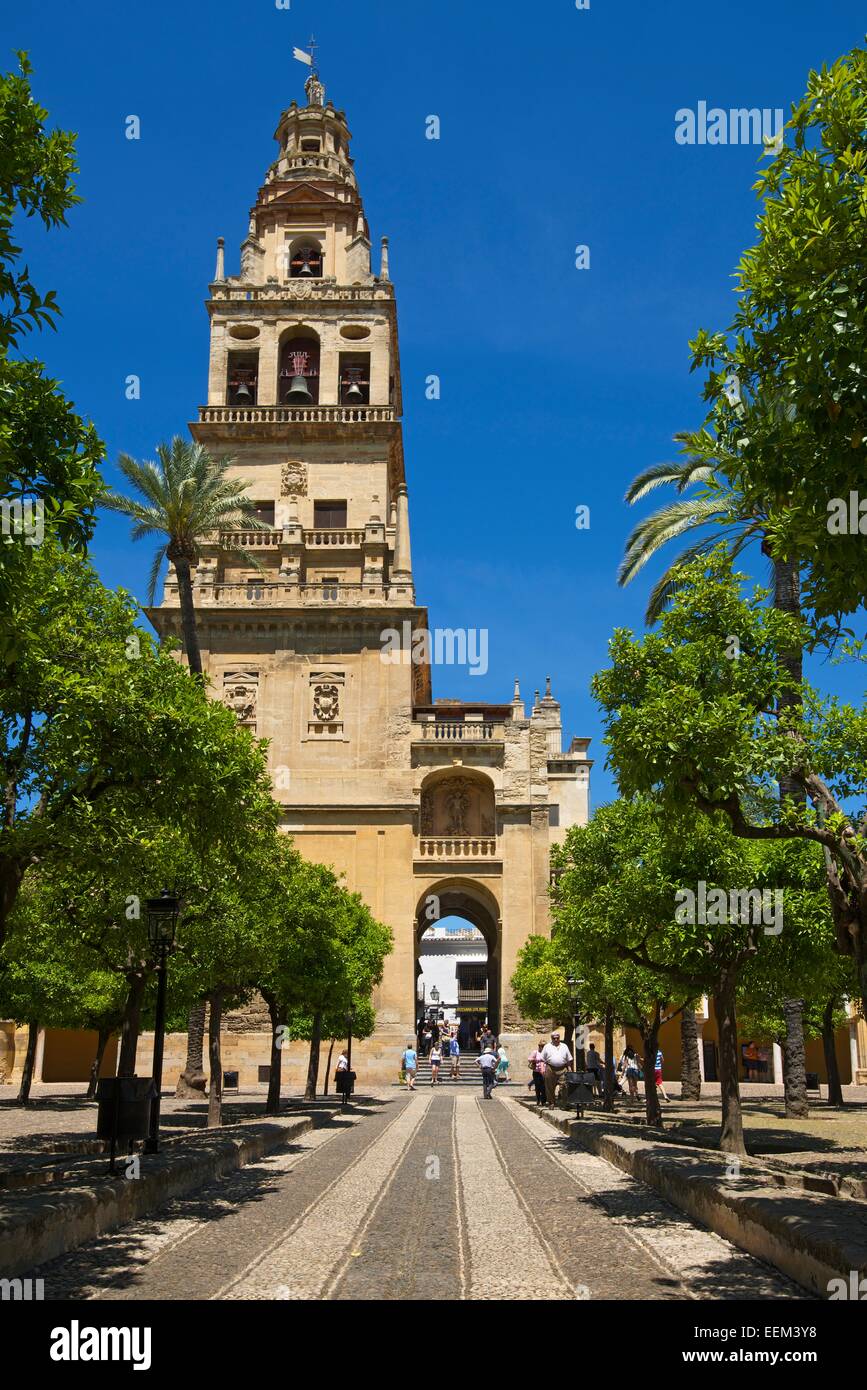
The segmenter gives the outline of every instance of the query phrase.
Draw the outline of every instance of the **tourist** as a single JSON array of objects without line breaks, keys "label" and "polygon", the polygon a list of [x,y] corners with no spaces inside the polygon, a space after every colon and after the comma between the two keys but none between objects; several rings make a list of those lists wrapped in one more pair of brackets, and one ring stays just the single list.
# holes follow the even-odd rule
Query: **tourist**
[{"label": "tourist", "polygon": [[641,1077],[638,1059],[634,1049],[631,1045],[626,1045],[617,1069],[625,1076],[628,1086],[630,1099],[639,1101],[637,1082]]},{"label": "tourist", "polygon": [[743,1057],[746,1074],[746,1080],[749,1082],[757,1081],[761,1061],[758,1049],[754,1041],[750,1040],[743,1049]]},{"label": "tourist", "polygon": [[458,1038],[456,1035],[451,1041],[451,1078],[455,1080],[459,1080],[460,1054],[461,1050]]},{"label": "tourist", "polygon": [[654,1076],[657,1090],[662,1096],[666,1103],[670,1103],[669,1098],[665,1090],[662,1077],[663,1053],[659,1048],[656,1055]]},{"label": "tourist", "polygon": [[590,1043],[586,1058],[586,1069],[593,1074],[593,1089],[601,1096],[603,1093],[603,1066],[602,1059],[596,1048],[595,1043]]},{"label": "tourist", "polygon": [[451,1050],[453,1043],[449,1030],[445,1029],[441,1044],[441,1050],[443,1061],[447,1062],[451,1055]]},{"label": "tourist", "polygon": [[430,1056],[431,1078],[431,1086],[439,1083],[439,1071],[442,1059],[442,1055],[438,1043],[434,1043],[431,1049]]},{"label": "tourist", "polygon": [[428,1055],[432,1044],[432,1034],[429,1026],[426,1024],[423,1033],[421,1054],[424,1058]]},{"label": "tourist", "polygon": [[480,1067],[483,1087],[483,1098],[490,1099],[495,1083],[495,1071],[497,1064],[497,1060],[492,1048],[488,1046],[477,1059],[477,1063]]},{"label": "tourist", "polygon": [[417,1069],[418,1055],[413,1045],[413,1041],[408,1041],[402,1060],[406,1076],[408,1088],[413,1091],[415,1090],[415,1082]]},{"label": "tourist", "polygon": [[567,1069],[571,1065],[573,1060],[572,1055],[566,1044],[562,1043],[559,1031],[551,1033],[551,1039],[542,1050],[542,1055],[545,1066],[545,1082],[546,1100],[548,1108],[554,1108],[557,1087]]},{"label": "tourist", "polygon": [[507,1051],[504,1045],[500,1044],[496,1053],[498,1060],[496,1071],[496,1078],[498,1082],[509,1082],[511,1079],[509,1072],[510,1066],[510,1062]]},{"label": "tourist", "polygon": [[537,1105],[544,1106],[546,1098],[545,1089],[545,1063],[543,1055],[544,1039],[539,1039],[537,1047],[531,1053],[528,1060],[531,1068],[531,1085],[535,1086],[535,1096]]}]

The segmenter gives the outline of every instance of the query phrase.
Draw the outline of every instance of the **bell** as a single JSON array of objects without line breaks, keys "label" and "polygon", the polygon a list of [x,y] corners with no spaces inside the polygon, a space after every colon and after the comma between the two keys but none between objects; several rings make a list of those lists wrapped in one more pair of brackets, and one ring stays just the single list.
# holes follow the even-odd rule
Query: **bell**
[{"label": "bell", "polygon": [[357,381],[353,381],[349,386],[345,393],[345,397],[346,403],[352,404],[363,403],[363,393]]},{"label": "bell", "polygon": [[304,277],[313,277],[313,272],[310,266],[309,261],[305,260],[299,273],[299,278]]},{"label": "bell", "polygon": [[236,400],[240,403],[248,403],[252,398],[250,389],[247,382],[243,381],[235,388],[235,394]]},{"label": "bell", "polygon": [[312,403],[312,396],[309,390],[304,376],[300,375],[295,375],[292,379],[290,387],[284,398],[285,403],[308,405]]}]

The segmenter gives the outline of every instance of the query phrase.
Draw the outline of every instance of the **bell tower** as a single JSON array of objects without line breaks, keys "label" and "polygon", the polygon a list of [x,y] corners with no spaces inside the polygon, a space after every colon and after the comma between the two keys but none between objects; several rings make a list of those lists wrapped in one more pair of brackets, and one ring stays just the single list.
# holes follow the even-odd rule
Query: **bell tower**
[{"label": "bell tower", "polygon": [[[427,610],[416,603],[402,434],[402,399],[396,307],[385,236],[374,271],[369,227],[357,181],[346,115],[332,104],[315,69],[306,83],[306,106],[292,102],[276,124],[277,153],[250,210],[236,273],[228,273],[222,237],[207,303],[210,331],[208,392],[190,431],[214,457],[228,457],[258,515],[243,529],[214,534],[202,543],[193,582],[200,646],[211,689],[257,737],[268,740],[270,769],[283,827],[307,859],[331,865],[393,932],[394,946],[375,996],[376,1032],[359,1050],[366,1079],[391,1081],[425,1002],[421,944],[430,922],[454,911],[479,927],[486,941],[488,985],[469,1002],[458,994],[452,1008],[481,1012],[524,1044],[509,981],[525,936],[548,929],[549,847],[587,813],[587,739],[562,752],[560,708],[548,689],[527,717],[520,694],[498,703],[432,698],[430,662],[461,665],[461,632],[428,629]],[[226,1063],[254,1082],[271,1054],[268,1017],[246,1011],[227,1022]],[[148,613],[160,636],[181,636],[177,579],[170,567],[161,605]],[[295,1044],[282,1055],[287,1082],[306,1075],[306,1047]]]}]

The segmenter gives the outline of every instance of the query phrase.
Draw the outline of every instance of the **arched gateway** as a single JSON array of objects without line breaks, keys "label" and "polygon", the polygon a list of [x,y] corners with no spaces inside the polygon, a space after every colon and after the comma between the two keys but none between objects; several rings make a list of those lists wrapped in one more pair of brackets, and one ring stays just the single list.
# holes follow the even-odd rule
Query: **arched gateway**
[{"label": "arched gateway", "polygon": [[[271,530],[216,535],[203,549],[194,584],[201,648],[211,687],[258,737],[269,740],[271,769],[284,827],[307,858],[333,865],[393,932],[395,945],[376,995],[377,1034],[352,1052],[362,1081],[395,1081],[401,1050],[415,1029],[419,942],[432,897],[440,918],[454,912],[479,928],[488,947],[486,1013],[502,1033],[522,1030],[508,984],[520,946],[530,933],[548,931],[549,845],[588,815],[588,739],[576,739],[562,752],[560,707],[548,686],[527,711],[519,692],[500,702],[433,699],[431,665],[462,666],[481,679],[487,629],[432,629],[415,595],[401,420],[402,404],[395,294],[385,244],[379,265],[372,267],[369,231],[352,161],[347,120],[316,83],[308,84],[306,105],[290,104],[276,126],[277,154],[256,199],[236,274],[226,272],[221,241],[208,306],[211,329],[208,398],[191,430],[214,456],[229,455]],[[241,1085],[266,1077],[270,1050],[266,1016],[250,1009],[227,1020],[225,1067],[240,1072]],[[161,637],[180,633],[177,576],[169,570],[161,605],[148,612]],[[301,1078],[307,1049],[295,1045],[283,1054],[287,1082]],[[184,1038],[168,1038],[165,1075],[183,1062]],[[239,547],[256,554],[260,569],[238,558]]]}]

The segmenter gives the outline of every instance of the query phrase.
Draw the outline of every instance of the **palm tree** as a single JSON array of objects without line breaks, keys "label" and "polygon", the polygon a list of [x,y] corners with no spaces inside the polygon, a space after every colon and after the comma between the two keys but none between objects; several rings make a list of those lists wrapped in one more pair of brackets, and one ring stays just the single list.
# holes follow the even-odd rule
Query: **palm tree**
[{"label": "palm tree", "polygon": [[[118,466],[125,478],[141,494],[139,499],[111,491],[101,502],[106,508],[128,515],[134,522],[132,537],[135,542],[154,533],[167,538],[154,555],[148,582],[148,602],[153,604],[161,565],[166,558],[174,566],[177,578],[184,649],[190,671],[200,678],[203,673],[194,602],[192,570],[198,564],[202,543],[225,531],[240,528],[271,530],[270,526],[256,519],[253,503],[246,495],[247,482],[227,476],[234,461],[229,457],[213,458],[202,446],[175,435],[170,444],[157,445],[157,461],[139,461],[126,454],[119,455]],[[195,1004],[189,1012],[186,1063],[177,1085],[178,1096],[204,1091],[206,1080],[203,1065],[205,1003]],[[257,556],[229,544],[223,550],[257,569],[262,568]]]},{"label": "palm tree", "polygon": [[[732,560],[754,541],[764,542],[765,512],[748,506],[729,482],[718,460],[720,444],[706,429],[694,433],[682,432],[674,437],[685,455],[681,460],[656,464],[640,473],[628,487],[624,500],[632,506],[663,485],[673,485],[680,499],[662,507],[639,522],[629,536],[617,578],[621,587],[630,583],[644,566],[670,541],[689,535],[706,527],[725,528]],[[680,587],[678,567],[708,552],[720,542],[719,531],[714,531],[692,543],[677,556],[654,586],[647,603],[645,619],[650,626],[669,605]],[[693,486],[698,490],[690,497],[682,496]]]},{"label": "palm tree", "polygon": [[[166,558],[174,567],[177,576],[183,643],[190,671],[202,676],[202,664],[196,625],[192,572],[199,562],[202,543],[225,531],[241,528],[268,530],[272,527],[256,518],[253,501],[246,496],[247,482],[227,476],[235,461],[229,456],[214,458],[200,445],[175,436],[169,445],[157,445],[157,461],[139,461],[126,454],[119,455],[118,468],[141,495],[139,499],[111,491],[101,502],[106,508],[128,515],[135,523],[131,534],[134,542],[155,533],[167,537],[154,556],[148,583],[148,602],[153,604],[161,565]],[[225,552],[260,570],[258,558],[240,547],[224,546]]]}]

